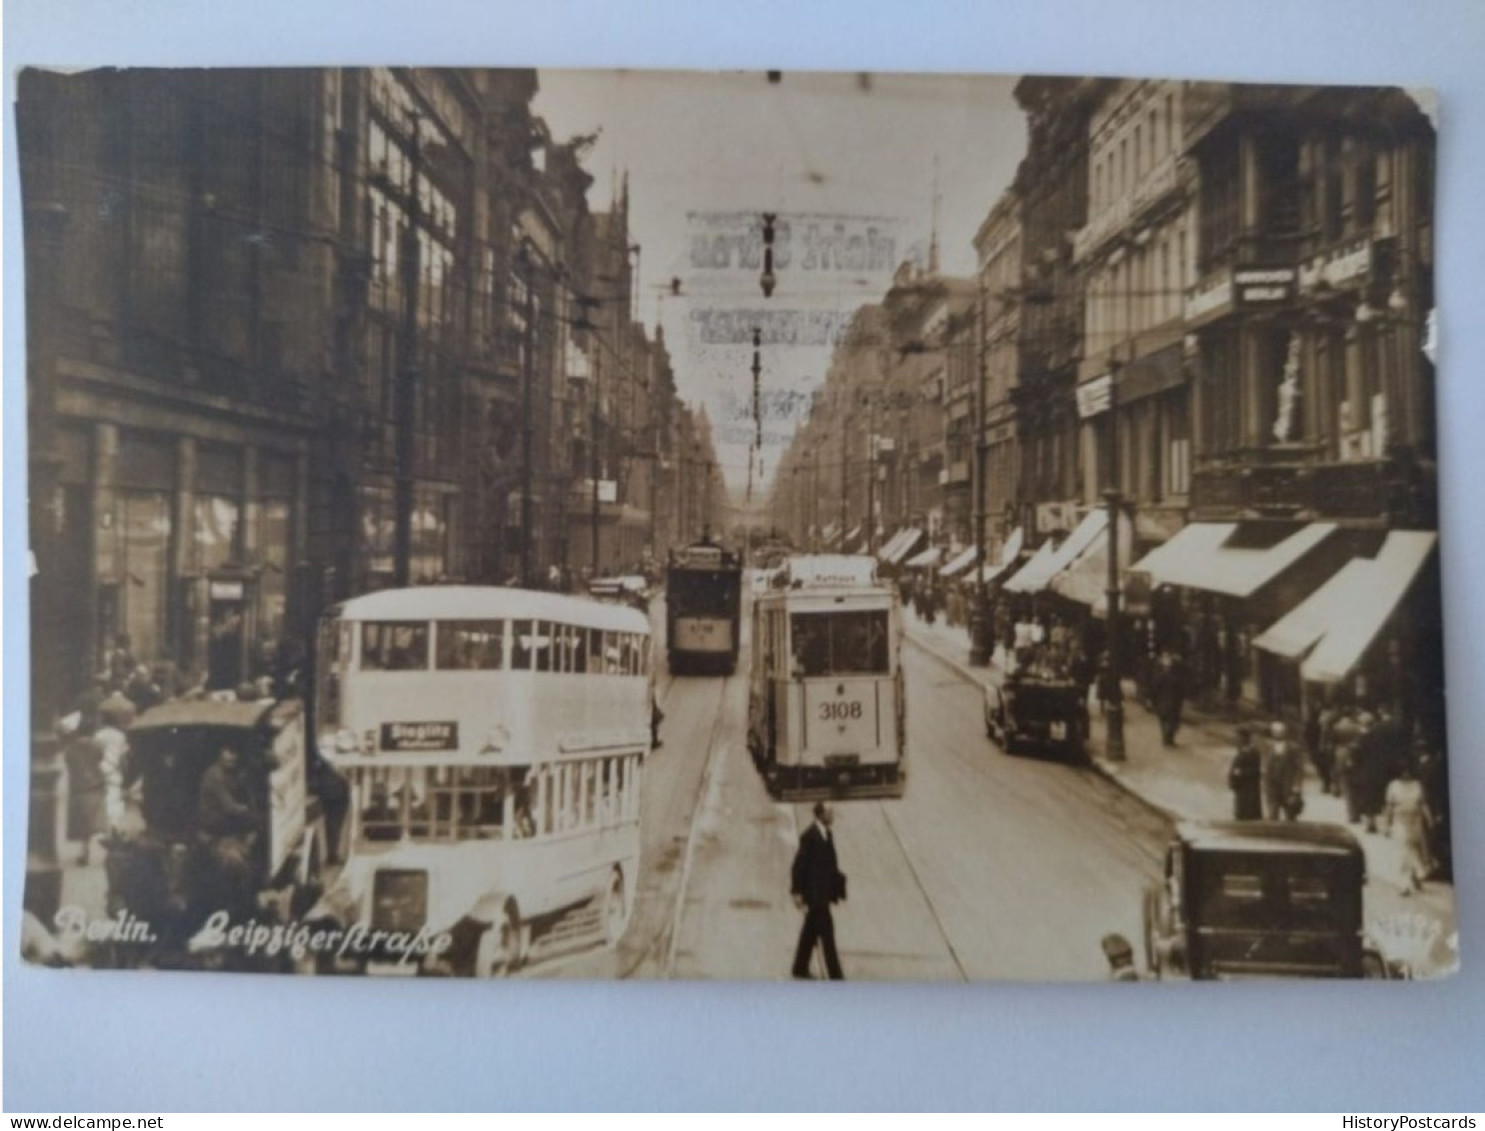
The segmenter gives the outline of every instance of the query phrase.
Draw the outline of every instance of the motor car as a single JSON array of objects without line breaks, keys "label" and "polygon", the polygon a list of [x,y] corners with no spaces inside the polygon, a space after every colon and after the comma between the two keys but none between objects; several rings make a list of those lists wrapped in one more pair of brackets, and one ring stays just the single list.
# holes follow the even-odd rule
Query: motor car
[{"label": "motor car", "polygon": [[[324,799],[335,794],[333,772],[305,748],[303,706],[296,700],[228,701],[202,699],[170,701],[143,713],[129,728],[126,785],[138,799],[137,821],[108,840],[106,908],[111,916],[123,915],[149,924],[151,943],[121,947],[117,963],[190,967],[213,958],[192,953],[191,939],[212,914],[224,912],[234,921],[295,918],[318,898],[328,850]],[[225,748],[235,752],[239,799],[251,813],[251,824],[227,846],[201,828],[203,778]]]},{"label": "motor car", "polygon": [[1089,718],[1084,689],[1071,680],[1011,673],[1004,680],[987,683],[984,688],[983,709],[986,735],[1006,753],[1031,752],[1080,759],[1086,756],[1086,745],[1089,732]]},{"label": "motor car", "polygon": [[1233,980],[1245,978],[1385,978],[1407,976],[1405,965],[1388,957],[1364,929],[1362,908],[1367,867],[1364,852],[1353,834],[1342,826],[1299,822],[1232,821],[1178,824],[1166,850],[1162,879],[1145,889],[1143,907],[1145,968],[1156,979]]}]

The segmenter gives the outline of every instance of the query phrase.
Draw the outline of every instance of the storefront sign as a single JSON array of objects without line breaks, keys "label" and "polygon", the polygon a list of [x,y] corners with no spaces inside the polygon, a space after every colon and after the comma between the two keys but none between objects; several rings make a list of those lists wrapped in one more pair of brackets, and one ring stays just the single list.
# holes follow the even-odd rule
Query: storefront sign
[{"label": "storefront sign", "polygon": [[1322,282],[1337,287],[1359,282],[1370,273],[1372,265],[1372,243],[1365,238],[1351,241],[1328,252],[1316,256],[1300,267],[1298,278],[1301,291],[1310,291]]},{"label": "storefront sign", "polygon": [[244,583],[239,580],[214,580],[209,583],[209,599],[217,601],[241,601],[244,596]]},{"label": "storefront sign", "polygon": [[1189,293],[1185,305],[1185,319],[1189,322],[1195,321],[1226,312],[1233,302],[1233,281],[1231,276],[1225,276],[1203,286],[1194,287]]},{"label": "storefront sign", "polygon": [[1250,306],[1269,305],[1285,301],[1291,297],[1296,275],[1294,268],[1247,268],[1234,271],[1233,284],[1236,291],[1236,300],[1239,305]]},{"label": "storefront sign", "polygon": [[1111,374],[1104,375],[1077,386],[1076,393],[1079,417],[1085,419],[1103,413],[1110,408],[1113,384]]}]

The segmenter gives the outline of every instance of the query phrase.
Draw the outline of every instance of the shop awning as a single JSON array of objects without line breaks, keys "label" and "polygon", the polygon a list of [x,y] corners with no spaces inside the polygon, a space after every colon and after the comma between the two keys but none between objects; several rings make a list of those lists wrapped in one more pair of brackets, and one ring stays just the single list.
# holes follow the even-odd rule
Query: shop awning
[{"label": "shop awning", "polygon": [[930,547],[909,559],[905,564],[909,568],[931,568],[938,565],[942,558],[942,549],[938,547]]},{"label": "shop awning", "polygon": [[981,571],[985,584],[991,584],[1009,575],[1017,563],[1024,545],[1024,529],[1018,526],[1003,544],[999,558],[992,562],[986,562]]},{"label": "shop awning", "polygon": [[1258,648],[1293,660],[1305,656],[1300,666],[1301,678],[1310,682],[1335,683],[1345,679],[1357,665],[1402,600],[1437,542],[1433,532],[1391,531],[1375,558],[1352,560],[1310,596],[1253,641]]},{"label": "shop awning", "polygon": [[879,555],[880,560],[885,564],[894,566],[902,563],[905,558],[919,547],[924,536],[920,528],[907,528],[902,531],[889,543],[890,551],[886,547]]},{"label": "shop awning", "polygon": [[[1108,548],[1107,523],[1106,518],[1102,528],[1063,569],[1061,573],[1052,578],[1050,585],[1054,591],[1067,598],[1089,607],[1099,616],[1105,615],[1107,608],[1108,568],[1109,559]],[[1133,533],[1129,518],[1121,513],[1116,529],[1117,561],[1121,572],[1131,561],[1133,549]]]},{"label": "shop awning", "polygon": [[1100,508],[1089,512],[1072,532],[1052,551],[1044,556],[1048,543],[1044,544],[1027,564],[1004,584],[1007,591],[1031,593],[1045,589],[1052,580],[1080,558],[1107,528],[1107,511]]},{"label": "shop awning", "polygon": [[1239,528],[1237,523],[1197,523],[1188,524],[1169,540],[1146,555],[1132,568],[1149,574],[1152,585],[1170,585],[1196,589],[1238,598],[1249,597],[1329,537],[1337,529],[1334,523],[1315,523],[1302,527],[1276,544],[1265,548],[1229,545]]},{"label": "shop awning", "polygon": [[940,576],[947,578],[954,577],[970,568],[974,563],[977,553],[977,547],[971,546],[963,550],[948,561],[940,570]]},{"label": "shop awning", "polygon": [[891,561],[893,553],[909,532],[905,527],[897,531],[878,548],[877,557],[884,562]]},{"label": "shop awning", "polygon": [[1042,543],[1025,564],[1004,583],[1003,590],[1014,592],[1032,592],[1040,590],[1051,576],[1048,570],[1057,551],[1051,540]]}]

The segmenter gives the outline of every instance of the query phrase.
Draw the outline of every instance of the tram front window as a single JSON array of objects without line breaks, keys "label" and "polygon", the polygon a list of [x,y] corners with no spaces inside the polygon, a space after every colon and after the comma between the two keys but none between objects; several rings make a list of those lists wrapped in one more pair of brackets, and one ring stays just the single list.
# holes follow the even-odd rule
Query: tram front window
[{"label": "tram front window", "polygon": [[844,675],[887,674],[891,668],[887,610],[876,611],[793,614],[790,625],[794,675],[801,677]]}]

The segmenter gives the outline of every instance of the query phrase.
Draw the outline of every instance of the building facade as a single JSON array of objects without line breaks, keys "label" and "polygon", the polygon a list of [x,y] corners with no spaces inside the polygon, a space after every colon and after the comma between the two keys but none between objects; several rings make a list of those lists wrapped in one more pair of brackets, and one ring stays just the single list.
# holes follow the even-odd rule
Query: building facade
[{"label": "building facade", "polygon": [[1115,486],[1135,508],[1142,543],[1163,543],[1182,524],[1190,480],[1190,412],[1184,305],[1194,261],[1192,169],[1184,157],[1182,119],[1184,84],[1174,82],[1122,81],[1109,86],[1089,122],[1089,221],[1075,235],[1073,251],[1084,293],[1084,348],[1076,394],[1081,435],[1081,504],[1096,506],[1105,487]]},{"label": "building facade", "polygon": [[534,71],[318,68],[313,70],[25,72],[17,106],[26,223],[34,673],[36,725],[45,727],[117,653],[147,664],[166,661],[218,688],[261,674],[281,648],[302,651],[320,610],[343,597],[388,585],[449,581],[550,583],[591,551],[569,510],[599,495],[599,569],[633,561],[700,523],[655,508],[708,510],[707,499],[685,500],[686,462],[715,465],[709,441],[678,402],[669,354],[637,321],[626,187],[609,215],[589,213],[584,137],[556,143],[529,107],[538,85]]}]

